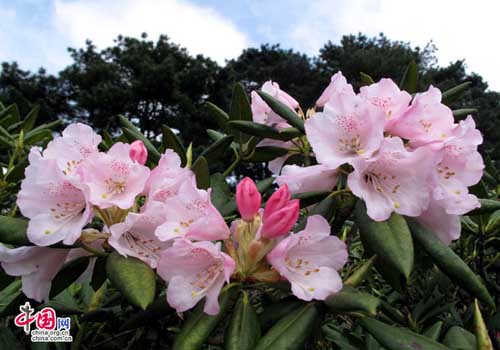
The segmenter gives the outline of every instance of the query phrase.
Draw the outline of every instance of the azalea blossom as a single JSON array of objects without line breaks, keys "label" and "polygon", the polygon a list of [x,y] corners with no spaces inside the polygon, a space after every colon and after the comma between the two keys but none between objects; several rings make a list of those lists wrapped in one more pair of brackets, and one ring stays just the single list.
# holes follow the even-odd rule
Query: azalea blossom
[{"label": "azalea blossom", "polygon": [[195,180],[191,181],[184,181],[180,186],[178,191],[180,195],[166,200],[165,205],[167,209],[165,213],[165,222],[157,228],[155,232],[156,236],[162,241],[166,241],[182,237],[195,240],[219,240],[228,238],[230,233],[224,219],[219,212],[213,205],[210,198],[210,191],[201,190],[196,188]]},{"label": "azalea blossom", "polygon": [[353,162],[354,170],[348,177],[348,185],[352,192],[358,197],[363,199],[366,203],[368,215],[374,220],[381,221],[388,219],[392,212],[410,216],[418,216],[427,208],[430,198],[430,190],[428,181],[432,167],[435,162],[435,154],[425,148],[420,148],[412,152],[407,150],[399,137],[385,138],[379,151],[369,159],[359,159]]},{"label": "azalea blossom", "polygon": [[79,181],[65,175],[55,159],[46,159],[42,157],[39,149],[35,147],[30,150],[29,159],[30,164],[25,171],[25,179],[21,184],[21,189],[18,194],[17,203],[22,214],[29,219],[27,234],[29,240],[40,246],[47,246],[61,241],[65,244],[73,244],[79,237],[84,226],[90,222],[93,216],[92,208],[87,199],[82,185]]},{"label": "azalea blossom", "polygon": [[390,79],[385,78],[376,83],[366,86],[360,87],[360,96],[375,108],[381,110],[386,119],[385,128],[386,131],[391,132],[393,126],[405,113],[408,110],[411,99],[411,95],[405,91],[400,90],[398,86]]},{"label": "azalea blossom", "polygon": [[338,94],[333,95],[325,106],[324,111],[316,113],[304,123],[307,136],[318,162],[326,165],[333,169],[345,163],[352,163],[353,159],[370,157],[379,148],[383,138],[385,120],[379,116],[381,112],[369,106],[367,102],[358,96],[349,94]]},{"label": "azalea blossom", "polygon": [[269,263],[285,278],[291,283],[292,291],[294,295],[303,300],[309,301],[313,299],[322,300],[342,289],[342,281],[337,271],[345,265],[348,255],[345,243],[335,236],[330,236],[330,227],[327,221],[320,215],[309,216],[305,229],[296,234],[292,234],[280,242],[267,256]]},{"label": "azalea blossom", "polygon": [[122,209],[127,209],[133,206],[135,201],[136,196],[143,192],[145,184],[150,173],[150,169],[134,161],[129,158],[130,145],[119,142],[114,144],[107,153],[102,153],[92,154],[78,170],[83,182],[85,183],[88,193],[88,198],[91,203],[103,209],[116,206]]},{"label": "azalea blossom", "polygon": [[337,182],[337,173],[336,169],[332,169],[325,165],[322,164],[305,167],[301,167],[296,165],[287,165],[282,168],[281,175],[276,178],[278,185],[287,184],[292,194],[307,192],[324,191],[332,190]]},{"label": "azalea blossom", "polygon": [[145,262],[153,268],[156,268],[157,262],[161,251],[170,246],[172,242],[164,242],[158,239],[155,234],[156,228],[165,221],[165,213],[169,210],[163,203],[157,202],[153,202],[145,208],[145,210],[139,213],[129,213],[123,222],[115,224],[110,227],[111,236],[108,243],[121,254],[125,256],[133,256]]},{"label": "azalea blossom", "polygon": [[204,312],[211,315],[216,315],[219,311],[218,297],[224,284],[229,282],[230,277],[235,269],[235,263],[231,257],[221,251],[220,244],[203,241],[194,243],[186,239],[176,239],[171,247],[162,252],[158,264],[157,273],[168,283],[167,296],[168,303],[179,312],[183,312],[195,306],[202,298],[206,297]]},{"label": "azalea blossom", "polygon": [[331,77],[330,83],[320,96],[316,103],[316,106],[322,107],[331,100],[334,95],[338,94],[355,95],[352,85],[348,84],[346,79],[343,75],[341,71],[339,71]]}]

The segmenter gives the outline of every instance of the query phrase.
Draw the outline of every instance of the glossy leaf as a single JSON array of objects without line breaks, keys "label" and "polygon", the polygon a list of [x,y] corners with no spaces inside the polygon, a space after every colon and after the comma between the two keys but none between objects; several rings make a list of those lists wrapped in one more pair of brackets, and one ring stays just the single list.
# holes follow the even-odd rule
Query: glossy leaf
[{"label": "glossy leaf", "polygon": [[438,341],[443,327],[443,323],[442,321],[438,321],[426,329],[423,333],[423,335],[433,340]]},{"label": "glossy leaf", "polygon": [[273,146],[264,146],[260,147],[256,147],[250,157],[245,160],[256,163],[263,162],[268,162],[273,160],[279,157],[282,157],[288,154],[288,150],[279,147]]},{"label": "glossy leaf", "polygon": [[230,134],[231,132],[230,128],[226,125],[230,119],[228,114],[221,109],[215,105],[207,101],[206,105],[210,113],[218,125],[225,133]]},{"label": "glossy leaf", "polygon": [[466,330],[462,328],[457,326],[452,326],[448,331],[445,336],[442,343],[451,349],[460,350],[476,350],[476,340],[474,335]]},{"label": "glossy leaf", "polygon": [[375,83],[375,82],[371,76],[365,73],[361,72],[360,73],[360,79],[363,85],[370,85]]},{"label": "glossy leaf", "polygon": [[481,207],[475,209],[466,214],[468,215],[474,215],[485,214],[500,210],[500,201],[487,199],[479,199],[479,200]]},{"label": "glossy leaf", "polygon": [[458,110],[453,110],[453,115],[456,120],[460,120],[469,115],[477,113],[477,109],[456,109]]},{"label": "glossy leaf", "polygon": [[87,268],[91,259],[87,256],[83,256],[70,261],[64,264],[52,281],[49,297],[51,299],[60,293],[68,287],[80,277]]},{"label": "glossy leaf", "polygon": [[405,90],[411,94],[415,93],[417,89],[418,77],[418,68],[416,63],[413,59],[408,65],[403,75],[403,77],[400,83],[400,88],[404,90]]},{"label": "glossy leaf", "polygon": [[249,300],[247,292],[243,291],[241,296],[236,306],[232,312],[233,314],[225,335],[225,350],[253,350],[261,335],[261,330],[259,320],[255,311]]},{"label": "glossy leaf", "polygon": [[197,187],[201,189],[208,189],[210,186],[210,174],[207,161],[203,156],[199,156],[191,168],[192,170],[195,174],[196,179]]},{"label": "glossy leaf", "polygon": [[274,303],[265,307],[261,315],[259,315],[260,322],[264,331],[270,328],[278,321],[282,318],[291,313],[295,310],[304,305],[304,302],[296,299],[288,299],[278,303]]},{"label": "glossy leaf", "polygon": [[370,273],[375,263],[377,257],[378,256],[374,255],[359,267],[343,282],[344,284],[349,286],[356,287],[360,285],[366,278]]},{"label": "glossy leaf", "polygon": [[38,117],[39,111],[39,106],[35,106],[28,114],[25,118],[22,123],[22,130],[25,132],[32,130],[35,124]]},{"label": "glossy leaf", "polygon": [[259,95],[273,111],[288,122],[291,126],[297,128],[301,133],[305,134],[304,121],[298,114],[287,106],[270,95],[262,91],[256,91]]},{"label": "glossy leaf", "polygon": [[186,150],[177,136],[172,130],[172,129],[165,125],[162,125],[162,140],[164,148],[166,149],[168,148],[173,150],[177,153],[181,160],[181,166],[185,166],[187,161],[186,156]]},{"label": "glossy leaf", "polygon": [[298,129],[294,128],[286,128],[279,130],[273,127],[263,124],[257,123],[250,121],[230,121],[228,124],[234,129],[246,134],[263,138],[267,138],[276,140],[287,141],[291,140],[302,135],[302,134]]},{"label": "glossy leaf", "polygon": [[362,312],[374,317],[381,303],[380,299],[377,298],[368,293],[360,291],[348,285],[344,285],[343,289],[337,293],[328,297],[325,301],[325,304],[333,311],[338,313],[351,312]]},{"label": "glossy leaf", "polygon": [[457,100],[464,91],[468,89],[472,82],[465,82],[463,83],[458,85],[452,88],[447,90],[442,93],[442,102],[446,104],[449,104]]},{"label": "glossy leaf", "polygon": [[200,156],[205,158],[208,163],[215,162],[223,158],[224,154],[229,148],[233,141],[234,137],[232,136],[224,136],[223,138],[213,143],[209,146],[202,152]]},{"label": "glossy leaf", "polygon": [[[234,86],[230,109],[229,116],[230,121],[251,121],[253,120],[251,108],[249,100],[242,83],[238,83]],[[234,130],[230,128],[237,141],[242,145],[249,140],[249,136],[243,133]]]},{"label": "glossy leaf", "polygon": [[0,216],[0,243],[16,245],[33,245],[28,239],[26,233],[28,225],[28,221],[25,219],[16,218],[5,216]]}]

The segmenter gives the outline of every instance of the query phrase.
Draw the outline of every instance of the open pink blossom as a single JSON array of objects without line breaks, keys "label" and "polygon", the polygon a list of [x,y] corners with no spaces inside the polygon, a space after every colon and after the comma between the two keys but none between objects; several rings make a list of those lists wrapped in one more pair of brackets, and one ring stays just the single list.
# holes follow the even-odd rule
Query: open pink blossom
[{"label": "open pink blossom", "polygon": [[109,239],[109,244],[121,254],[125,256],[133,256],[145,262],[153,268],[157,268],[156,267],[160,252],[170,246],[172,242],[166,242],[160,241],[154,233],[158,226],[162,224],[165,220],[165,213],[169,210],[162,202],[153,202],[140,213],[129,213],[124,222],[115,224],[110,227],[111,235]]},{"label": "open pink blossom", "polygon": [[386,119],[385,130],[391,132],[392,127],[405,113],[408,110],[411,99],[411,95],[405,91],[401,91],[397,85],[390,79],[385,78],[376,83],[366,86],[360,87],[360,96],[373,106],[373,107],[382,111]]},{"label": "open pink blossom", "polygon": [[335,169],[332,169],[325,165],[321,164],[307,167],[302,167],[295,165],[287,165],[281,170],[281,175],[277,177],[277,183],[280,185],[287,184],[292,194],[307,192],[324,191],[332,190],[337,182],[337,173]]},{"label": "open pink blossom", "polygon": [[158,264],[157,273],[168,283],[167,296],[168,303],[179,312],[187,311],[196,305],[202,298],[206,297],[204,312],[210,315],[216,315],[219,311],[218,297],[224,284],[228,282],[235,269],[235,263],[231,257],[221,251],[220,244],[203,241],[194,243],[186,239],[177,239],[170,248],[166,249],[161,255]]},{"label": "open pink blossom", "polygon": [[391,134],[399,136],[411,140],[413,145],[419,145],[428,142],[443,140],[449,136],[454,126],[454,121],[451,109],[441,103],[441,91],[431,85],[427,92],[417,94],[412,102],[408,111],[393,124],[391,126]]},{"label": "open pink blossom", "polygon": [[165,203],[168,209],[165,214],[165,222],[157,228],[155,233],[160,240],[166,241],[182,237],[195,240],[220,240],[228,238],[230,233],[226,223],[221,215],[211,202],[210,197],[210,191],[201,190],[196,188],[195,181],[184,181],[180,186],[178,191],[179,195],[175,197],[168,199]]},{"label": "open pink blossom", "polygon": [[84,226],[91,221],[93,214],[80,183],[72,178],[64,175],[55,159],[43,159],[39,149],[35,147],[30,150],[29,159],[30,164],[25,171],[25,179],[21,184],[21,189],[18,194],[17,203],[22,214],[29,219],[27,234],[29,240],[39,246],[47,246],[61,241],[65,244],[73,244],[79,237]]},{"label": "open pink blossom", "polygon": [[316,103],[317,107],[322,107],[331,100],[332,96],[336,94],[340,94],[355,95],[352,85],[347,83],[346,79],[340,71],[332,75],[330,83],[320,96]]},{"label": "open pink blossom", "polygon": [[292,234],[280,242],[267,256],[269,263],[285,278],[291,283],[292,291],[294,295],[303,300],[309,301],[313,299],[322,300],[342,289],[342,281],[337,271],[341,269],[347,261],[348,255],[346,245],[339,238],[330,235],[330,227],[327,221],[319,215],[309,216],[305,229],[297,234]]},{"label": "open pink blossom", "polygon": [[[280,128],[289,127],[285,120],[275,113],[271,109],[257,93],[254,90],[251,94],[252,101],[251,104],[252,113],[254,122],[274,126]],[[299,107],[299,103],[295,99],[285,92],[280,89],[278,83],[270,81],[266,81],[262,87],[262,91],[270,95],[291,109],[294,110]]]},{"label": "open pink blossom", "polygon": [[388,219],[392,212],[410,216],[418,216],[427,208],[430,197],[430,189],[428,183],[428,179],[435,160],[435,154],[428,149],[420,148],[412,152],[405,149],[403,141],[398,137],[385,138],[379,151],[370,159],[358,159],[353,164],[355,170],[348,176],[348,185],[352,192],[358,197],[363,199],[366,203],[368,215],[374,220],[381,221]]},{"label": "open pink blossom", "polygon": [[457,239],[460,237],[461,229],[460,215],[448,214],[438,201],[431,200],[427,209],[419,216],[415,218],[416,221],[437,235],[440,240],[447,245],[451,244],[452,241]]},{"label": "open pink blossom", "polygon": [[101,136],[95,133],[90,126],[80,123],[74,123],[65,128],[61,137],[56,138],[48,144],[46,149],[43,152],[43,157],[47,159],[52,159],[56,160],[62,172],[68,176],[75,176],[77,167],[81,164],[83,160],[87,158],[91,155],[99,152],[98,146],[101,141]]},{"label": "open pink blossom", "polygon": [[327,165],[331,168],[335,168],[345,163],[350,163],[357,158],[371,156],[379,147],[382,141],[385,119],[380,117],[380,112],[373,108],[364,100],[357,95],[337,94],[332,95],[329,103],[325,105],[324,111],[315,114],[305,122],[305,128],[308,139],[319,163]]},{"label": "open pink blossom", "polygon": [[148,195],[147,202],[155,201],[164,202],[168,199],[177,195],[181,183],[187,181],[194,181],[194,173],[189,169],[181,167],[181,161],[178,155],[172,149],[167,149],[161,158],[157,166],[152,170],[147,182],[146,183],[144,192]]},{"label": "open pink blossom", "polygon": [[136,196],[143,192],[144,187],[150,173],[148,168],[131,160],[129,156],[130,145],[119,142],[112,146],[110,150],[106,153],[102,153],[94,154],[87,158],[85,162],[78,170],[82,178],[88,189],[88,196],[91,203],[103,209],[116,206],[122,209],[127,209],[133,206],[135,201]]}]

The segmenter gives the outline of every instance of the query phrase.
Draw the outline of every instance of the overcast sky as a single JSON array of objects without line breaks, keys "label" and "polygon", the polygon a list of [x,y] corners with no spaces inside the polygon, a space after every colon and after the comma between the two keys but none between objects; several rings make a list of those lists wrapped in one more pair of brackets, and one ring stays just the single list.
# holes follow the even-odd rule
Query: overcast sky
[{"label": "overcast sky", "polygon": [[390,39],[408,41],[415,46],[423,46],[432,39],[439,49],[437,53],[440,65],[447,65],[450,61],[465,59],[469,70],[481,74],[494,90],[500,90],[500,20],[500,0],[476,0],[472,2],[454,0],[268,0],[38,0],[0,0],[0,61],[18,61],[23,69],[35,69],[42,66],[55,73],[71,62],[66,47],[81,47],[88,37],[100,48],[108,46],[118,34],[137,36],[146,31],[152,39],[161,34],[166,34],[194,54],[201,53],[210,57],[221,63],[226,59],[238,56],[244,48],[265,43],[280,43],[282,47],[295,49],[316,56],[319,48],[329,40],[337,43],[343,34],[362,32],[374,36],[383,31]]}]

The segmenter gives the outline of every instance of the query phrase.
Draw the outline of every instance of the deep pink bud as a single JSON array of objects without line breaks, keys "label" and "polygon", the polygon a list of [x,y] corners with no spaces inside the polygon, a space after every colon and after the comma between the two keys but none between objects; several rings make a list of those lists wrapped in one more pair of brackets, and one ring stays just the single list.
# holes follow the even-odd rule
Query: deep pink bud
[{"label": "deep pink bud", "polygon": [[130,148],[129,155],[132,160],[142,165],[144,165],[146,162],[148,156],[148,152],[143,142],[139,140],[137,140],[130,144]]},{"label": "deep pink bud", "polygon": [[263,220],[265,221],[267,217],[268,217],[273,213],[279,210],[289,203],[291,196],[287,184],[282,184],[277,191],[272,194],[266,204],[264,211]]},{"label": "deep pink bud", "polygon": [[269,239],[275,238],[282,235],[286,234],[290,231],[297,221],[299,214],[300,207],[299,200],[290,200],[286,206],[270,214],[264,221],[261,231],[262,236]]},{"label": "deep pink bud", "polygon": [[238,209],[242,218],[245,220],[252,220],[256,214],[257,214],[261,204],[261,195],[258,190],[254,182],[250,178],[246,177],[237,185],[236,192],[236,198]]}]

